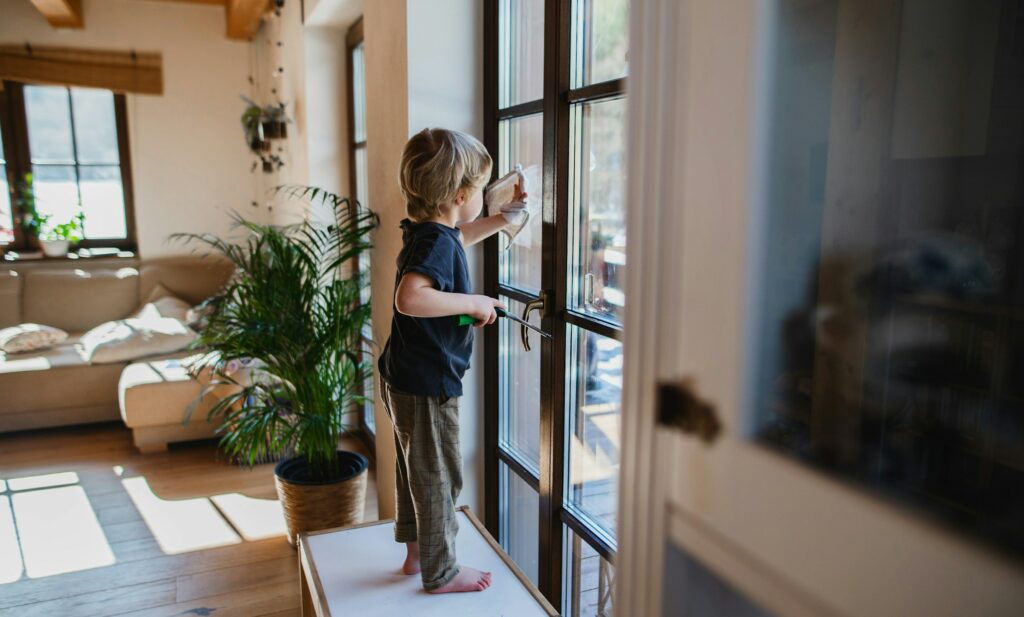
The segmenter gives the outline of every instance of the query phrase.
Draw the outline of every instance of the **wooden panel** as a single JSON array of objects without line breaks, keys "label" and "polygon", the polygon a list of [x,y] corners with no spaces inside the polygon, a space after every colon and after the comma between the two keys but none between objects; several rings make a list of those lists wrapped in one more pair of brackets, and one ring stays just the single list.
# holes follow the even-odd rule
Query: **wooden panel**
[{"label": "wooden panel", "polygon": [[81,0],[31,0],[39,11],[54,28],[73,28],[80,29],[84,27],[84,23]]},{"label": "wooden panel", "polygon": [[259,28],[263,14],[268,10],[269,0],[226,0],[227,32],[228,38],[239,40],[249,40]]},{"label": "wooden panel", "polygon": [[0,45],[0,79],[29,83],[38,83],[99,88],[107,89],[119,93],[163,94],[162,57],[161,53],[20,45]]}]

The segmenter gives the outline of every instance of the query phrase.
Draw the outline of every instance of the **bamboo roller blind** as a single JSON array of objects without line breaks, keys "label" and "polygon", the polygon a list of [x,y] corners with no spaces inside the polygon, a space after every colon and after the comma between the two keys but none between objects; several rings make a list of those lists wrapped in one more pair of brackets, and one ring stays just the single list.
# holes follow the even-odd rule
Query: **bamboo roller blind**
[{"label": "bamboo roller blind", "polygon": [[22,82],[100,88],[122,93],[154,94],[159,95],[163,93],[162,58],[161,53],[95,50],[27,45],[0,45],[0,79]]}]

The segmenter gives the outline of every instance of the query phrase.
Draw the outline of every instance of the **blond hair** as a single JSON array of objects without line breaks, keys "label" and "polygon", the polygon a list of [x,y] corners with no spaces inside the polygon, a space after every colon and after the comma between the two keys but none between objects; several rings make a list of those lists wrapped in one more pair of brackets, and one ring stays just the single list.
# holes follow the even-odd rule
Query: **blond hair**
[{"label": "blond hair", "polygon": [[407,213],[410,219],[419,222],[435,218],[441,214],[443,205],[454,201],[460,189],[479,190],[485,185],[491,174],[492,160],[486,149],[477,139],[458,131],[426,128],[410,138],[404,148],[400,168],[400,185],[407,202]]}]

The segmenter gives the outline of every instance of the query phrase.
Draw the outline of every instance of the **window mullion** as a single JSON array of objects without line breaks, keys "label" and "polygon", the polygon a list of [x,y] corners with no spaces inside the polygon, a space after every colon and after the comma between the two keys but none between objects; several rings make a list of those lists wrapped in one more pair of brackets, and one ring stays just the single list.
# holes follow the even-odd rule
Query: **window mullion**
[{"label": "window mullion", "polygon": [[72,155],[75,177],[78,213],[81,214],[83,210],[81,190],[81,177],[79,166],[79,159],[77,147],[77,140],[73,98],[71,95],[70,88],[65,88],[68,101],[68,105],[70,125],[70,134],[72,149]]}]

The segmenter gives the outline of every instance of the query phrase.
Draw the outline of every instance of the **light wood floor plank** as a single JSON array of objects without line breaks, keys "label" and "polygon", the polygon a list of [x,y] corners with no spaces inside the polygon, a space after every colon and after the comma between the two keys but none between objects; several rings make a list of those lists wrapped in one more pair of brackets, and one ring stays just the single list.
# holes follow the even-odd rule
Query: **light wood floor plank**
[{"label": "light wood floor plank", "polygon": [[[213,441],[173,445],[168,452],[142,456],[133,446],[130,432],[118,423],[0,435],[0,480],[74,471],[115,557],[113,565],[39,578],[26,578],[0,585],[0,617],[45,615],[102,617],[117,615],[202,615],[258,617],[290,617],[300,615],[296,551],[281,537],[171,555],[165,554],[122,483],[125,478],[144,477],[149,488],[159,500],[170,502],[186,499],[202,499],[225,493],[239,493],[255,498],[276,499],[272,463],[245,470],[225,460]],[[377,519],[377,498],[372,474],[368,483],[366,520]],[[354,440],[344,440],[341,447],[361,451],[361,446]]]}]

